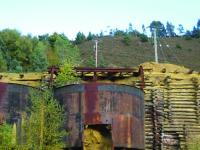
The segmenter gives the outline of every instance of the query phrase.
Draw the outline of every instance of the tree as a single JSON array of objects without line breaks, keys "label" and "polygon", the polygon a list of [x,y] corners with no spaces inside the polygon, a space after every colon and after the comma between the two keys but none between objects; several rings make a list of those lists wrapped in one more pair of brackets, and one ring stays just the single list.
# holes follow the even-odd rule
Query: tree
[{"label": "tree", "polygon": [[48,66],[48,62],[47,57],[45,51],[46,53],[46,47],[42,42],[38,42],[37,45],[33,51],[30,56],[30,62],[31,66],[29,70],[30,71],[44,71],[46,70]]},{"label": "tree", "polygon": [[56,81],[56,86],[62,86],[67,84],[71,84],[79,81],[79,78],[78,78],[74,69],[74,65],[71,60],[66,60],[64,64],[62,64],[64,65],[60,67],[60,72],[59,72],[57,77],[56,78],[55,83]]},{"label": "tree", "polygon": [[200,38],[200,18],[197,22],[197,27],[194,26],[192,32],[192,37],[196,38]]},{"label": "tree", "polygon": [[200,36],[200,30],[197,30],[199,29],[194,26],[191,34],[193,35],[190,35],[194,38],[199,38]]},{"label": "tree", "polygon": [[22,62],[19,61],[15,58],[13,58],[13,60],[9,62],[9,70],[7,71],[19,73],[23,71],[22,64],[21,66]]},{"label": "tree", "polygon": [[197,24],[197,29],[200,30],[200,19],[198,19]]},{"label": "tree", "polygon": [[159,21],[152,21],[150,25],[150,31],[152,34],[152,36],[154,31],[156,28],[157,34],[157,36],[160,37],[166,37],[167,33],[166,32],[165,26]]},{"label": "tree", "polygon": [[175,31],[174,33],[174,28],[175,28],[173,24],[172,26],[172,23],[167,22],[166,27],[166,31],[168,36],[171,37],[175,37],[176,35]]},{"label": "tree", "polygon": [[114,36],[123,36],[127,34],[124,32],[124,31],[116,29],[115,33],[114,31]]},{"label": "tree", "polygon": [[101,31],[99,35],[99,37],[103,37],[104,35],[103,36],[103,31]]},{"label": "tree", "polygon": [[47,46],[46,44],[47,48],[46,53],[47,53],[48,63],[50,65],[55,65],[60,66],[58,65],[63,65],[63,64],[67,58],[73,61],[73,63],[81,62],[80,61],[80,54],[79,50],[77,46],[72,44],[64,34],[62,34],[54,33],[54,34],[50,36],[49,41],[51,43],[49,48],[48,44]]},{"label": "tree", "polygon": [[58,33],[54,32],[53,34],[48,37],[48,41],[51,47],[54,48],[54,43],[55,45],[56,40],[58,37],[59,36]]},{"label": "tree", "polygon": [[12,71],[14,70],[12,69],[16,67],[11,65],[16,65],[12,62],[14,58],[16,61],[17,57],[16,59],[16,54],[18,55],[16,51],[17,51],[18,47],[16,43],[19,41],[20,37],[20,33],[16,30],[5,29],[0,32],[0,45],[1,45],[0,47],[1,51],[4,56],[4,58],[7,63],[7,70]]},{"label": "tree", "polygon": [[63,126],[64,120],[64,111],[63,109],[58,102],[53,98],[52,91],[47,90],[43,91],[39,90],[36,90],[31,92],[30,97],[30,103],[28,111],[23,115],[22,124],[22,128],[23,132],[22,139],[23,142],[20,144],[22,147],[26,147],[27,149],[40,150],[51,150],[64,148],[65,145],[63,139],[66,135],[66,131],[65,133]]},{"label": "tree", "polygon": [[22,68],[22,71],[29,71],[27,70],[30,66],[29,54],[30,55],[32,53],[33,49],[32,37],[28,35],[29,36],[21,36],[17,42],[16,40],[16,44],[17,48],[15,51],[15,55],[14,58],[18,61],[19,61]]},{"label": "tree", "polygon": [[129,46],[131,42],[131,39],[129,35],[125,35],[122,41],[125,45]]},{"label": "tree", "polygon": [[140,36],[140,32],[136,30],[134,30],[128,34],[132,36],[139,37]]},{"label": "tree", "polygon": [[148,37],[144,34],[140,34],[139,38],[140,36],[140,41],[143,42],[148,42]]},{"label": "tree", "polygon": [[0,72],[4,72],[7,71],[7,63],[3,56],[2,52],[0,50]]},{"label": "tree", "polygon": [[192,33],[188,30],[187,30],[184,36],[186,40],[191,40],[192,38]]},{"label": "tree", "polygon": [[57,54],[57,55],[59,59],[59,65],[63,65],[67,60],[70,60],[73,65],[76,64],[80,63],[80,53],[78,47],[73,45],[69,40],[64,38],[60,35],[59,35],[56,40],[54,45],[54,49]]},{"label": "tree", "polygon": [[182,24],[179,24],[177,29],[178,29],[180,35],[182,35],[184,32],[184,28]]},{"label": "tree", "polygon": [[86,38],[84,34],[80,32],[78,32],[75,39],[75,44],[81,44],[84,40],[85,42]]},{"label": "tree", "polygon": [[143,34],[147,35],[146,34],[146,30],[144,24],[142,26]]},{"label": "tree", "polygon": [[128,33],[132,32],[133,30],[133,28],[132,23],[129,23]]},{"label": "tree", "polygon": [[89,41],[94,39],[95,35],[94,37],[94,33],[93,35],[90,31],[87,37],[88,42]]},{"label": "tree", "polygon": [[46,70],[47,66],[50,65],[61,65],[64,60],[69,58],[75,62],[80,62],[80,53],[78,47],[73,44],[68,39],[64,34],[53,33],[52,35],[44,34],[46,35],[41,35],[37,38],[38,37],[33,37],[30,35],[25,35],[27,36],[22,35],[16,30],[5,29],[5,30],[0,31],[0,71],[18,72],[37,71],[41,71]]},{"label": "tree", "polygon": [[0,39],[4,41],[3,42],[5,49],[4,49],[5,51],[8,50],[11,52],[15,51],[17,48],[16,42],[19,40],[21,35],[20,34],[17,30],[5,29],[1,31],[0,34]]},{"label": "tree", "polygon": [[48,41],[49,37],[49,34],[45,34],[43,35],[39,35],[38,37],[39,41],[44,41],[42,42]]}]

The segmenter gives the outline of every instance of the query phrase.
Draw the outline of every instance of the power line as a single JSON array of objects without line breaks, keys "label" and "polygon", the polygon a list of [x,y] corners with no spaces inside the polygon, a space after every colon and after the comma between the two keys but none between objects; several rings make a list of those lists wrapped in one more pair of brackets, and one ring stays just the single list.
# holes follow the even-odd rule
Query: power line
[{"label": "power line", "polygon": [[155,57],[155,62],[158,63],[158,58],[157,45],[156,32],[156,28],[154,28],[154,43]]},{"label": "power line", "polygon": [[[174,56],[174,57],[177,63],[181,64],[181,62],[177,55],[174,53],[171,54]],[[170,47],[166,40],[164,38],[162,39],[163,41],[166,45],[167,49],[172,50],[168,47]]]},{"label": "power line", "polygon": [[164,51],[163,52],[163,47],[160,41],[159,42],[160,49],[164,60],[164,62],[168,62],[167,59],[167,58]]},{"label": "power line", "polygon": [[97,69],[98,63],[98,40],[95,40],[95,65]]}]

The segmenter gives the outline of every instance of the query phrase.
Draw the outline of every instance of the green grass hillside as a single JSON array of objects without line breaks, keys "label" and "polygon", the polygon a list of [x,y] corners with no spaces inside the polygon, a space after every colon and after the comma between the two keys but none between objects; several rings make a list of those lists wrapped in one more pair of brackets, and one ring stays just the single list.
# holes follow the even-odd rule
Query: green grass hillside
[{"label": "green grass hillside", "polygon": [[[141,42],[140,37],[130,37],[129,46],[123,42],[124,36],[116,36],[114,37],[103,37],[98,39],[99,41],[98,50],[100,59],[104,61],[104,66],[111,67],[133,67],[138,65],[144,62],[154,61],[154,52],[153,39],[149,39],[148,42]],[[171,63],[184,66],[196,71],[200,71],[200,39],[187,39],[183,37],[176,37],[172,38],[164,38],[158,39],[158,50],[159,62]],[[94,55],[93,49],[94,41],[86,41],[78,45],[81,52],[81,55],[85,64],[89,64],[88,63]]]}]

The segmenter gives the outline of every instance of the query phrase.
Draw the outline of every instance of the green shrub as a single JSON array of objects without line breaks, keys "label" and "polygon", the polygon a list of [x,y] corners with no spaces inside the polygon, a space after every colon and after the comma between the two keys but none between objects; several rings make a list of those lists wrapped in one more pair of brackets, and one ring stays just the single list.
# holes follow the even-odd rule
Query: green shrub
[{"label": "green shrub", "polygon": [[178,49],[182,49],[181,45],[180,44],[176,44],[176,48]]},{"label": "green shrub", "polygon": [[140,34],[139,37],[140,37],[140,41],[143,42],[148,42],[148,37],[144,34]]},{"label": "green shrub", "polygon": [[131,40],[130,36],[126,35],[126,37],[125,35],[122,41],[125,45],[129,46],[131,42]]},{"label": "green shrub", "polygon": [[0,126],[0,149],[3,150],[10,150],[15,148],[16,146],[16,124],[13,125],[13,127],[10,125],[6,123],[4,123],[4,124]]},{"label": "green shrub", "polygon": [[185,36],[185,38],[184,36],[185,40],[192,40],[192,37],[190,36]]},{"label": "green shrub", "polygon": [[71,84],[79,81],[79,79],[76,75],[76,73],[74,69],[74,67],[70,60],[67,60],[63,63],[65,64],[61,67],[60,72],[59,72],[55,82],[56,82],[56,86],[63,86],[67,84]]}]

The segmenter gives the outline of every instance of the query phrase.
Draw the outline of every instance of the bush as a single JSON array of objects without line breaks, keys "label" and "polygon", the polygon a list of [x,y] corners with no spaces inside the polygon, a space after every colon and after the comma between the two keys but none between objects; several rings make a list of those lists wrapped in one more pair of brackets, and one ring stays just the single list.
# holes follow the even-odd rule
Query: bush
[{"label": "bush", "polygon": [[76,75],[76,73],[74,69],[74,67],[70,60],[66,60],[64,63],[64,65],[60,68],[60,72],[59,72],[57,77],[55,81],[56,82],[56,86],[63,86],[67,84],[71,84],[75,83],[79,81],[79,79]]},{"label": "bush", "polygon": [[127,34],[123,31],[121,30],[117,30],[114,32],[114,36],[123,36]]},{"label": "bush", "polygon": [[192,40],[192,37],[190,36],[185,36],[185,40]]},{"label": "bush", "polygon": [[131,42],[131,40],[130,36],[126,35],[123,39],[122,41],[125,45],[129,46]]},{"label": "bush", "polygon": [[176,48],[178,49],[182,49],[181,45],[180,44],[176,44]]},{"label": "bush", "polygon": [[140,37],[140,41],[143,42],[148,42],[148,37],[144,34],[140,34],[139,37]]},{"label": "bush", "polygon": [[[0,126],[0,149],[5,149],[6,150],[8,149],[8,150],[14,148],[16,146],[16,132],[13,132],[12,126],[6,123],[4,123],[3,125]],[[15,127],[16,127],[16,124],[15,124]],[[16,131],[16,128],[15,128],[15,131]],[[14,134],[13,133],[14,133]]]}]

